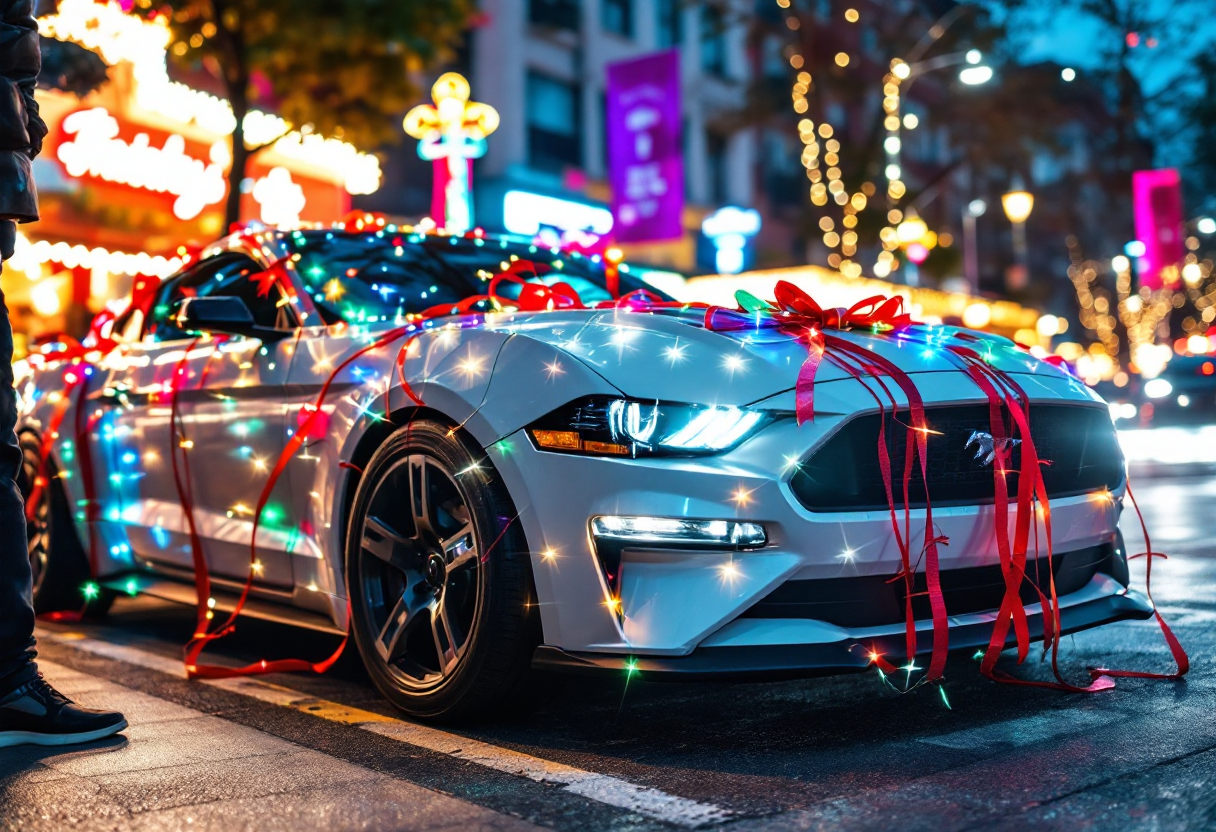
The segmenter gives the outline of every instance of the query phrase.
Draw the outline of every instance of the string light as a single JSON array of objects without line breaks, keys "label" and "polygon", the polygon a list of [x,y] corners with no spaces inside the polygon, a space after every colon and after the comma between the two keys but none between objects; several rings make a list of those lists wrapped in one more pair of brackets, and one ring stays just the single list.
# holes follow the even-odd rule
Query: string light
[{"label": "string light", "polygon": [[111,251],[101,247],[90,248],[82,245],[71,245],[64,242],[32,241],[21,231],[17,231],[14,257],[5,263],[5,267],[24,272],[32,281],[38,282],[42,277],[42,264],[57,263],[68,269],[104,270],[114,274],[145,275],[163,278],[175,273],[184,263],[183,258],[118,251]]},{"label": "string light", "polygon": [[[97,53],[110,67],[123,62],[131,64],[135,88],[135,106],[184,127],[195,125],[219,138],[232,134],[236,124],[229,102],[169,79],[165,53],[171,37],[167,23],[162,19],[148,21],[125,12],[119,2],[96,3],[91,0],[62,0],[55,14],[38,18],[40,34],[57,40],[75,42]],[[355,194],[369,194],[380,188],[381,172],[378,159],[341,140],[321,137],[308,129],[294,130],[283,118],[253,109],[243,121],[246,140],[255,146],[269,143],[273,153],[308,166],[315,173]]]},{"label": "string light", "polygon": [[184,138],[176,134],[168,135],[161,148],[153,146],[147,133],[138,133],[130,143],[118,137],[119,123],[104,107],[97,107],[69,114],[62,122],[61,129],[70,138],[60,143],[56,153],[69,175],[75,177],[89,175],[128,186],[178,196],[172,208],[178,219],[189,220],[198,216],[205,207],[220,203],[224,198],[226,187],[224,167],[213,160],[218,156],[227,156],[227,149],[220,145],[220,154],[212,147],[211,162],[204,162],[186,155]]}]

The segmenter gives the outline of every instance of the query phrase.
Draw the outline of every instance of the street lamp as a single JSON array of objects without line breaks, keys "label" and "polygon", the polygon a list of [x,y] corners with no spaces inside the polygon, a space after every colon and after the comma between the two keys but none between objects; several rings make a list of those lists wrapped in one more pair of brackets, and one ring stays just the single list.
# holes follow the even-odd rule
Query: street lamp
[{"label": "street lamp", "polygon": [[964,52],[956,52],[924,60],[906,61],[900,58],[893,59],[890,63],[889,83],[884,85],[883,109],[887,114],[883,122],[887,135],[884,145],[887,162],[884,172],[888,181],[888,196],[897,201],[907,191],[902,179],[901,151],[902,147],[900,128],[913,129],[920,123],[918,117],[911,113],[901,116],[901,96],[906,96],[917,79],[923,74],[963,63],[968,64],[959,74],[960,82],[970,86],[986,84],[993,76],[993,69],[982,64],[983,56],[979,49],[971,49]]},{"label": "street lamp", "polygon": [[1025,223],[1032,211],[1034,202],[1034,195],[1025,190],[1021,180],[1018,176],[1014,181],[1012,190],[1002,195],[1001,199],[1004,212],[1012,225],[1015,266],[1007,272],[1007,288],[1012,290],[1024,288],[1028,283],[1028,255]]},{"label": "street lamp", "polygon": [[978,295],[979,291],[979,275],[976,220],[987,211],[987,203],[982,199],[977,198],[972,200],[964,211],[962,221],[964,233],[964,272],[972,293]]}]

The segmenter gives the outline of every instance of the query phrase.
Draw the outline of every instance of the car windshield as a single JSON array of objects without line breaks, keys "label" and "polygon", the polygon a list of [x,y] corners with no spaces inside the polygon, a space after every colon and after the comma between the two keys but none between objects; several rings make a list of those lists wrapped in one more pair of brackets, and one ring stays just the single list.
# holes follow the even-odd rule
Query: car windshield
[{"label": "car windshield", "polygon": [[[589,257],[520,242],[432,236],[384,231],[357,233],[337,231],[315,231],[292,234],[288,239],[299,260],[294,264],[311,298],[327,321],[368,322],[386,321],[487,292],[490,279],[510,265],[512,259],[529,260],[550,270],[539,278],[549,285],[563,280],[573,287],[587,305],[610,299],[602,265]],[[622,294],[649,286],[628,274],[619,275]],[[513,299],[518,296],[519,286],[508,283],[499,286],[499,295]]]}]

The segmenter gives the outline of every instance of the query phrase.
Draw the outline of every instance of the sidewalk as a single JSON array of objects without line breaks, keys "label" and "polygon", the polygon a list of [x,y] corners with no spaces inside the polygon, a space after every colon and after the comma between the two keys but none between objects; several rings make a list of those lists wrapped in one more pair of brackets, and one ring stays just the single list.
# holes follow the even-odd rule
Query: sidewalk
[{"label": "sidewalk", "polygon": [[226,720],[174,704],[56,664],[38,662],[51,684],[82,705],[120,709],[131,726],[116,738],[68,749],[22,746],[0,750],[0,829],[43,830],[297,830],[314,829],[487,830],[515,832],[538,829],[529,823],[379,773]]}]

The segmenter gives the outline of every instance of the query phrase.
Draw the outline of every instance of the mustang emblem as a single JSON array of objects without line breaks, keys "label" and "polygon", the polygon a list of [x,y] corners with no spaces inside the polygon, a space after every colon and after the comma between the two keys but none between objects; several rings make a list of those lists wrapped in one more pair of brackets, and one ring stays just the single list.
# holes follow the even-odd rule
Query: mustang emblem
[{"label": "mustang emblem", "polygon": [[1017,439],[1004,438],[997,443],[989,432],[973,431],[970,436],[965,446],[968,450],[973,444],[978,446],[974,459],[980,460],[982,465],[988,465],[992,464],[998,450],[998,445],[1003,457],[1005,455],[1023,440]]}]

